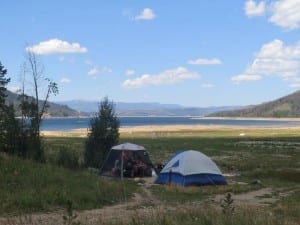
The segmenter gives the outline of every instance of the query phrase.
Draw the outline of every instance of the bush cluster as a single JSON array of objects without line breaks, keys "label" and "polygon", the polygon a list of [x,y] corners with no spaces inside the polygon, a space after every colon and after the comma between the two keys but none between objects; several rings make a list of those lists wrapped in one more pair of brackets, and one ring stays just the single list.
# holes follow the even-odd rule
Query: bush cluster
[{"label": "bush cluster", "polygon": [[56,163],[60,166],[71,169],[78,169],[80,167],[79,162],[79,157],[75,154],[71,152],[67,149],[65,148],[61,148],[58,152],[57,156]]}]

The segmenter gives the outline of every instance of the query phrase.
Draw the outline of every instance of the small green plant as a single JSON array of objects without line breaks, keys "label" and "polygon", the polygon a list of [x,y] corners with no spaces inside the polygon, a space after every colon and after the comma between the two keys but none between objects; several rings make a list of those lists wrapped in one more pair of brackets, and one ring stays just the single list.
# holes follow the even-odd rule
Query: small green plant
[{"label": "small green plant", "polygon": [[64,216],[63,214],[63,219],[64,225],[79,225],[81,224],[79,220],[78,222],[77,219],[78,216],[75,212],[74,214],[72,203],[70,200],[67,200],[67,206],[66,211]]},{"label": "small green plant", "polygon": [[233,205],[234,199],[233,201],[232,194],[230,193],[226,193],[225,197],[222,201],[221,203],[222,211],[225,215],[233,215],[235,208]]},{"label": "small green plant", "polygon": [[73,169],[78,169],[79,167],[79,159],[77,155],[71,152],[65,148],[61,148],[58,153],[57,158],[57,164],[66,168]]}]

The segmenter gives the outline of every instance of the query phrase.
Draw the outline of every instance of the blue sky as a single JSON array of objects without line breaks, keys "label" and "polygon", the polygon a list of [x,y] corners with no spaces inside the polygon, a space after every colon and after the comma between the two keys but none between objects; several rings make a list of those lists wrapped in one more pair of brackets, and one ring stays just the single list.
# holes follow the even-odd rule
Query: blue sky
[{"label": "blue sky", "polygon": [[[236,0],[232,1],[218,0],[201,1],[197,0],[90,0],[80,1],[57,0],[33,1],[2,0],[0,4],[1,12],[0,16],[1,22],[0,60],[7,70],[11,81],[8,88],[15,91],[20,85],[21,66],[28,52],[34,52],[44,67],[44,75],[59,84],[59,95],[51,97],[50,101],[73,100],[71,99],[99,100],[106,96],[116,102],[154,102],[180,104],[186,106],[212,106],[256,104],[275,99],[296,91],[300,88],[300,0]],[[26,85],[30,93],[30,76],[28,76]]]}]

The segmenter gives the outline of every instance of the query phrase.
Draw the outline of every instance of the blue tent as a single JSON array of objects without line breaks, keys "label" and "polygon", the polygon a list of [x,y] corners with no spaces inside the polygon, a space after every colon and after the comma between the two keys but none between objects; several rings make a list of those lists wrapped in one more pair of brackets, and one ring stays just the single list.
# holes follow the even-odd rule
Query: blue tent
[{"label": "blue tent", "polygon": [[209,157],[198,151],[190,150],[186,151],[180,152],[174,155],[165,166],[161,171],[159,175],[156,180],[156,184],[169,184],[171,183],[185,186],[194,185],[213,185],[228,184],[217,166]]}]

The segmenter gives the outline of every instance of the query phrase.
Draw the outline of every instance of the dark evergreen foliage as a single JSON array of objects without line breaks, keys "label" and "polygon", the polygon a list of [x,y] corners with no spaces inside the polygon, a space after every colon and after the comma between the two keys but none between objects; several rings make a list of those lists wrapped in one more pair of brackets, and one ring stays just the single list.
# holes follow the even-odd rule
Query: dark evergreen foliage
[{"label": "dark evergreen foliage", "polygon": [[10,78],[6,78],[7,71],[1,63],[0,61],[0,109],[3,109],[3,107],[5,103],[6,93],[5,94],[6,90],[6,85],[10,82]]},{"label": "dark evergreen foliage", "polygon": [[14,108],[11,106],[5,106],[3,112],[2,110],[1,119],[1,132],[0,149],[5,152],[12,154],[22,155],[22,147],[21,138],[22,134],[21,133],[21,129],[19,120],[15,117]]},{"label": "dark evergreen foliage", "polygon": [[116,115],[115,108],[113,102],[109,101],[107,97],[99,104],[99,109],[96,115],[90,121],[90,126],[88,136],[86,143],[85,152],[85,162],[86,166],[90,167],[99,168],[103,163],[111,147],[117,144],[119,139],[119,128],[120,124],[119,120]]},{"label": "dark evergreen foliage", "polygon": [[10,78],[6,78],[7,72],[7,71],[4,67],[0,61],[0,150],[5,151],[10,151],[8,152],[14,151],[13,148],[14,143],[12,143],[13,138],[11,137],[16,133],[14,133],[16,122],[14,115],[13,108],[6,105],[5,102],[7,96],[6,93],[6,85],[10,82]]},{"label": "dark evergreen foliage", "polygon": [[78,169],[80,167],[79,162],[79,158],[75,153],[70,151],[66,148],[65,147],[61,147],[58,153],[57,158],[57,159],[56,163],[60,166],[71,169]]}]

